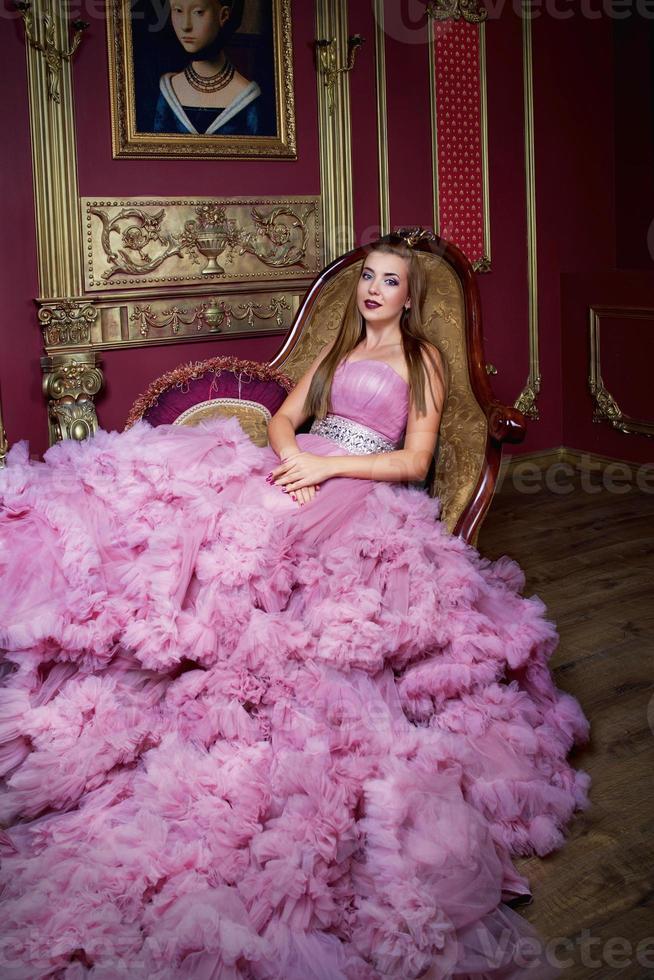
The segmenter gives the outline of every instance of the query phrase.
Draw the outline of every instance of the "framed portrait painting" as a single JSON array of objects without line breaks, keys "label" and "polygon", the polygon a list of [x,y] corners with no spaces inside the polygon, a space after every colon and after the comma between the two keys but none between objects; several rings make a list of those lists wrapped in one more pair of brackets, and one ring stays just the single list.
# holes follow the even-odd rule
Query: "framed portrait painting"
[{"label": "framed portrait painting", "polygon": [[113,156],[120,158],[296,158],[296,150],[290,0],[108,0],[108,36]]}]

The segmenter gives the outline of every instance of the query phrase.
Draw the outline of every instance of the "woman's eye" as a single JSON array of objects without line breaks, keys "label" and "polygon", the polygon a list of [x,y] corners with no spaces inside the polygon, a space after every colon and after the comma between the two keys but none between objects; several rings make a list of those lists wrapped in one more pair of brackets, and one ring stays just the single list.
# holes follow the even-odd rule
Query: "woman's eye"
[{"label": "woman's eye", "polygon": [[393,286],[397,286],[398,284],[398,282],[396,281],[391,279],[387,279],[386,282],[389,285]]}]

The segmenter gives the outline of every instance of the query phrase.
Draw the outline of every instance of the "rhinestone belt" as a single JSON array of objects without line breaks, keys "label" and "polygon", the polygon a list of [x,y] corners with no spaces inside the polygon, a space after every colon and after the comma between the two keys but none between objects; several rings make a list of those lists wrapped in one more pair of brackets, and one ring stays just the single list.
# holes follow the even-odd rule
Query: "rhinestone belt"
[{"label": "rhinestone belt", "polygon": [[374,430],[343,416],[329,413],[323,419],[315,420],[309,431],[339,443],[350,453],[359,455],[394,451],[398,447]]}]

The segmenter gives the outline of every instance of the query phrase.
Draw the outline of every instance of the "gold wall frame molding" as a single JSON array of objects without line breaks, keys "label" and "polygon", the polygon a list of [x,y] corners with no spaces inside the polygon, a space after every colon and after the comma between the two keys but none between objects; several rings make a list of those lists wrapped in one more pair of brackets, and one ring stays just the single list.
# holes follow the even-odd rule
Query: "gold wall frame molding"
[{"label": "gold wall frame molding", "polygon": [[527,11],[523,9],[522,24],[522,45],[525,175],[527,239],[529,366],[528,379],[513,405],[529,418],[536,421],[540,418],[537,402],[542,380],[540,366],[538,303],[536,204],[536,191],[533,90],[533,63],[531,21]]},{"label": "gold wall frame molding", "polygon": [[[354,247],[354,219],[349,72],[337,73],[331,92],[324,83],[317,46],[316,63],[321,183],[324,237],[324,264],[328,264]],[[344,62],[343,52],[348,51],[348,6],[340,0],[317,0],[316,5],[316,42],[333,40],[335,57]]]},{"label": "gold wall frame molding", "polygon": [[103,377],[98,356],[94,351],[72,354],[56,354],[40,358],[43,375],[43,392],[48,404],[48,419],[51,445],[64,439],[82,441],[97,432],[98,424],[94,399],[103,386]]},{"label": "gold wall frame molding", "polygon": [[[172,128],[157,132],[156,111],[158,90],[144,116],[138,112],[145,94],[139,87],[139,65],[152,59],[152,47],[161,31],[155,31],[144,9],[133,0],[107,0],[107,34],[112,130],[112,150],[114,158],[169,159],[297,159],[297,150],[293,62],[291,0],[269,0],[271,11],[271,35],[266,37],[266,50],[256,49],[256,34],[243,38],[243,44],[264,60],[272,58],[273,73],[262,109],[269,102],[276,108],[262,117],[261,133],[236,132],[223,134],[218,129],[198,132],[178,99],[169,113],[178,120],[167,124]],[[166,72],[158,79],[164,92],[169,82],[174,72]],[[251,105],[260,97],[255,95],[246,105]],[[231,39],[237,44],[238,30]],[[168,87],[169,99],[175,91]],[[161,11],[165,11],[166,4],[160,3]],[[263,88],[267,84],[260,78]]]},{"label": "gold wall frame molding", "polygon": [[654,320],[654,308],[616,307],[596,305],[589,307],[590,347],[589,375],[588,384],[594,403],[593,421],[598,423],[606,421],[615,429],[624,434],[633,434],[654,437],[654,420],[650,421],[635,419],[623,412],[615,398],[607,389],[602,376],[600,334],[602,317]]},{"label": "gold wall frame molding", "polygon": [[72,40],[68,41],[65,47],[60,47],[57,28],[51,2],[47,10],[41,13],[42,31],[35,28],[32,3],[27,0],[18,0],[15,5],[23,20],[26,40],[29,46],[43,58],[47,74],[47,89],[49,99],[56,103],[61,103],[60,80],[63,64],[70,61],[79,47],[83,35],[90,24],[78,18],[72,22],[73,34]]},{"label": "gold wall frame molding", "polygon": [[380,221],[380,235],[385,237],[391,230],[390,207],[388,131],[387,90],[386,79],[385,30],[385,13],[384,0],[374,0],[375,34],[375,62],[378,154],[379,207]]},{"label": "gold wall frame molding", "polygon": [[[29,100],[39,284],[40,296],[44,299],[66,296],[78,296],[83,292],[82,247],[81,229],[77,216],[78,183],[74,109],[70,58],[62,61],[58,75],[60,95],[59,101],[53,101],[49,95],[48,66],[40,52],[28,44],[26,50]],[[52,12],[49,0],[31,0],[32,16],[38,21],[50,15],[54,42],[60,50],[65,50],[68,42],[68,19],[56,8]]]},{"label": "gold wall frame molding", "polygon": [[215,277],[227,281],[275,281],[302,276],[312,279],[321,270],[321,237],[320,198],[316,196],[278,198],[184,198],[178,197],[81,199],[81,216],[85,239],[85,290],[89,293],[148,286],[193,283],[200,284]]}]

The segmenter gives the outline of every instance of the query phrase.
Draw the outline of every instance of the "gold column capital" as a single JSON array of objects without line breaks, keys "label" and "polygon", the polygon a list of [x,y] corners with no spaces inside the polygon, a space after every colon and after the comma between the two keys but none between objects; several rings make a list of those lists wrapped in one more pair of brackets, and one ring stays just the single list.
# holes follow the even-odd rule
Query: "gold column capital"
[{"label": "gold column capital", "polygon": [[77,352],[73,354],[55,354],[42,357],[41,362],[43,373],[43,392],[48,402],[48,416],[51,444],[63,439],[84,440],[97,431],[98,427],[94,398],[101,390],[104,381],[98,356],[95,352]]}]

